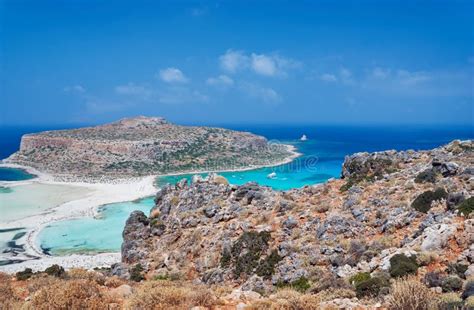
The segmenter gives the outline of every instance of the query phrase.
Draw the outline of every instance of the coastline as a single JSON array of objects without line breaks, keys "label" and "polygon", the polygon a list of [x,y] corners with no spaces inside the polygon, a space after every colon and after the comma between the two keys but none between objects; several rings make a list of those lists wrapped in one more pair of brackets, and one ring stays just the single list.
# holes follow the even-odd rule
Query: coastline
[{"label": "coastline", "polygon": [[31,267],[34,271],[43,270],[53,264],[58,264],[66,268],[80,267],[88,268],[109,266],[114,263],[120,262],[120,253],[82,254],[75,254],[64,256],[53,256],[45,254],[39,247],[37,243],[38,234],[46,226],[54,222],[89,216],[95,216],[99,207],[106,204],[127,201],[131,201],[156,194],[155,180],[159,177],[175,175],[194,174],[217,172],[240,171],[256,170],[262,168],[280,166],[291,162],[302,154],[297,152],[295,146],[283,144],[291,154],[280,162],[264,165],[259,165],[240,168],[214,171],[192,171],[125,179],[113,179],[100,183],[72,182],[57,181],[53,176],[39,171],[31,167],[16,164],[1,162],[0,167],[6,167],[22,169],[38,177],[22,181],[0,181],[0,185],[8,187],[35,183],[85,187],[92,191],[84,197],[55,206],[39,214],[1,224],[4,229],[19,227],[27,227],[27,233],[16,241],[18,245],[23,246],[25,253],[20,258],[25,260],[20,263],[14,263],[0,266],[0,272],[14,273]]}]

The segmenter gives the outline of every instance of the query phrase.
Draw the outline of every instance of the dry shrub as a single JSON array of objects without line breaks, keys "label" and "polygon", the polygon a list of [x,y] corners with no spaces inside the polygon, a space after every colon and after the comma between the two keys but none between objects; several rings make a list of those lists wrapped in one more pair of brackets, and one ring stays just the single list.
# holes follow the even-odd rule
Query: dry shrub
[{"label": "dry shrub", "polygon": [[77,280],[82,279],[92,281],[98,283],[96,284],[104,285],[106,279],[104,275],[98,272],[94,271],[89,271],[85,269],[79,268],[73,268],[68,271],[67,274],[68,279],[75,279]]},{"label": "dry shrub", "polygon": [[28,285],[27,283],[28,290],[30,294],[35,292],[43,288],[49,287],[55,285],[59,285],[64,282],[58,278],[50,276],[43,274],[37,274],[39,275],[35,275],[29,279],[28,280]]},{"label": "dry shrub", "polygon": [[422,252],[418,254],[416,258],[417,262],[420,266],[426,266],[434,262],[438,259],[438,256],[436,252],[426,251],[428,252]]},{"label": "dry shrub", "polygon": [[11,278],[8,274],[0,273],[0,309],[15,309],[19,302],[19,299],[15,294],[11,284]]},{"label": "dry shrub", "polygon": [[214,296],[211,291],[202,286],[187,286],[182,283],[173,282],[163,280],[159,281],[155,281],[145,282],[138,287],[133,294],[127,301],[125,307],[127,309],[179,309],[188,308],[194,306],[201,306],[208,307],[214,304]]},{"label": "dry shrub", "polygon": [[101,293],[99,285],[96,282],[88,280],[81,279],[79,280],[59,281],[59,282],[43,288],[37,291],[33,296],[31,300],[31,309],[43,309],[47,310],[54,309],[95,309],[99,310],[104,309],[111,309],[114,305],[118,306],[111,298]]},{"label": "dry shrub", "polygon": [[435,295],[432,291],[414,277],[405,277],[407,278],[402,278],[395,281],[392,287],[391,293],[388,297],[389,309],[398,310],[424,310],[435,309],[437,308]]},{"label": "dry shrub", "polygon": [[303,294],[296,291],[290,288],[285,288],[280,290],[273,296],[269,298],[262,299],[254,301],[247,309],[252,310],[260,310],[264,309],[275,310],[313,310],[319,309],[319,305],[320,301],[316,295],[307,294]]},{"label": "dry shrub", "polygon": [[329,301],[333,300],[337,298],[347,298],[351,299],[355,297],[356,297],[356,293],[353,290],[349,289],[329,289],[322,291],[317,294],[321,302]]},{"label": "dry shrub", "polygon": [[127,283],[124,279],[119,278],[119,277],[114,275],[114,276],[106,278],[106,279],[104,283],[105,286],[111,288],[115,288]]}]

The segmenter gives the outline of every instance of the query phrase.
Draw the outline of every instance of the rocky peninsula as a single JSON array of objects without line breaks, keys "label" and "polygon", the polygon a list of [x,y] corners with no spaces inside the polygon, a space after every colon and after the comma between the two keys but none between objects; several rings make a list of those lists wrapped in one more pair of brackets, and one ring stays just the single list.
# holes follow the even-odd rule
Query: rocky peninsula
[{"label": "rocky peninsula", "polygon": [[15,279],[4,274],[3,289],[22,293],[22,287],[33,287],[27,301],[22,301],[19,293],[10,295],[3,301],[11,304],[50,305],[56,297],[60,306],[86,301],[88,306],[112,307],[134,309],[422,309],[473,309],[474,300],[474,141],[454,141],[450,144],[428,151],[389,151],[373,153],[358,153],[345,158],[341,177],[322,184],[286,191],[277,191],[251,182],[237,187],[221,176],[213,174],[204,179],[196,176],[191,183],[185,181],[159,189],[155,198],[155,206],[148,215],[138,211],[131,213],[124,229],[121,262],[99,272],[88,272],[74,269],[67,272],[55,266],[38,275],[26,270],[17,274]]},{"label": "rocky peninsula", "polygon": [[288,146],[269,143],[266,138],[249,133],[219,128],[183,126],[173,124],[160,117],[139,117],[127,118],[108,124],[98,126],[67,130],[56,130],[24,135],[21,140],[20,149],[3,162],[27,166],[52,175],[57,179],[80,178],[84,180],[121,178],[201,171],[216,171],[245,169],[278,164],[292,159],[296,154]]},{"label": "rocky peninsula", "polygon": [[[174,277],[213,285],[225,283],[246,292],[252,291],[268,296],[284,286],[318,295],[324,300],[348,298],[346,307],[354,307],[365,302],[388,302],[384,298],[390,291],[392,282],[401,277],[413,276],[437,293],[461,291],[467,278],[474,276],[474,196],[474,142],[457,142],[429,151],[361,153],[346,157],[343,167],[342,179],[304,188],[281,192],[252,183],[240,186],[232,186],[222,177],[213,175],[206,179],[196,177],[190,185],[184,180],[174,186],[162,188],[155,197],[156,205],[148,215],[135,211],[128,220],[123,234],[122,265],[116,269],[119,274],[135,277],[139,265],[140,273],[146,279]],[[374,300],[361,302],[365,297]]]}]

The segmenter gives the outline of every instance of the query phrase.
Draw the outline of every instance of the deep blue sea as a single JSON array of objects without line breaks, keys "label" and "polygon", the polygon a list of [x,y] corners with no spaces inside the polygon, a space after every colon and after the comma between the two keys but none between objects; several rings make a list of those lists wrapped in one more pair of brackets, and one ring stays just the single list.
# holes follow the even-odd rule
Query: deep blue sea
[{"label": "deep blue sea", "polygon": [[[454,139],[474,139],[474,127],[420,126],[320,126],[310,125],[306,126],[248,125],[224,125],[219,126],[232,129],[252,132],[263,136],[272,141],[293,144],[303,155],[290,164],[274,167],[242,172],[227,172],[223,173],[232,183],[241,184],[250,181],[254,181],[282,190],[323,182],[332,177],[339,177],[341,166],[345,155],[363,151],[371,152],[391,149],[400,150],[412,149],[416,150],[429,149],[442,145]],[[33,127],[0,127],[0,158],[5,158],[18,149],[22,134],[55,129],[71,128],[71,126],[55,126],[51,127],[39,126]],[[12,180],[32,177],[21,171],[15,172],[9,169],[1,169],[0,174],[0,180]],[[184,177],[190,178],[189,174],[159,179],[160,183],[172,183]],[[308,141],[302,142],[298,139],[304,134],[308,137]],[[274,178],[268,178],[273,172]]]}]

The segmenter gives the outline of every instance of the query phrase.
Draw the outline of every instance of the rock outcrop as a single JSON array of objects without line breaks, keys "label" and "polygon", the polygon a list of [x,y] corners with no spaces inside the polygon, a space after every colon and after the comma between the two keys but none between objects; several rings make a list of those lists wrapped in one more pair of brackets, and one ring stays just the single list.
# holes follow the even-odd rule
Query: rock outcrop
[{"label": "rock outcrop", "polygon": [[26,165],[57,176],[93,177],[97,178],[126,177],[201,170],[206,171],[251,167],[257,165],[267,165],[277,163],[292,155],[286,146],[271,144],[263,137],[248,133],[219,128],[182,126],[171,124],[162,118],[154,117],[135,117],[100,126],[67,130],[58,130],[24,135],[21,141],[20,150],[8,158],[6,162]]},{"label": "rock outcrop", "polygon": [[[136,212],[131,215],[125,228],[122,252],[123,266],[130,268],[140,265],[148,278],[173,274],[185,279],[206,283],[227,283],[245,290],[270,291],[282,286],[311,287],[314,291],[322,290],[324,279],[333,279],[330,285],[335,286],[339,277],[348,282],[350,276],[368,272],[382,288],[386,281],[384,277],[396,276],[415,272],[420,277],[428,272],[439,271],[443,273],[472,273],[474,261],[472,246],[474,235],[472,227],[472,213],[459,213],[457,209],[460,203],[474,195],[473,141],[455,141],[445,146],[429,151],[384,152],[371,154],[363,153],[347,157],[343,167],[343,179],[283,192],[253,183],[237,186],[228,184],[221,176],[210,175],[206,180],[196,176],[190,185],[184,180],[175,185],[161,188],[156,197],[156,204],[148,217]],[[424,204],[421,212],[412,203],[421,195],[429,191],[434,192],[441,188],[448,196],[430,196],[418,203]],[[418,175],[432,168],[433,174],[429,181],[414,182]]]}]

